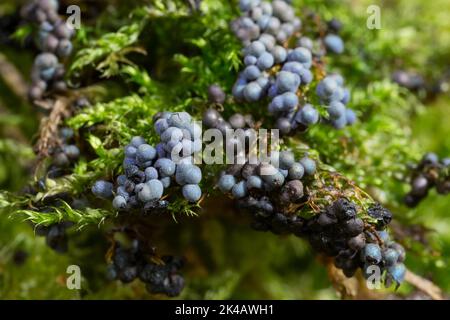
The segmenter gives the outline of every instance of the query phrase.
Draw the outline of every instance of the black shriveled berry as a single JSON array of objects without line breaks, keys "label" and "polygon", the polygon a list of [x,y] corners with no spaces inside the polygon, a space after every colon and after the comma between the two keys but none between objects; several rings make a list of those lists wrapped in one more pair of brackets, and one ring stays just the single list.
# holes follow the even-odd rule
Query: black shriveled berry
[{"label": "black shriveled berry", "polygon": [[346,235],[350,237],[353,237],[358,235],[363,232],[364,228],[364,221],[359,218],[356,218],[345,221],[343,225],[343,229]]},{"label": "black shriveled berry", "polygon": [[348,240],[348,245],[351,249],[356,250],[360,250],[363,248],[364,248],[366,242],[364,234],[361,233],[356,236]]},{"label": "black shriveled berry", "polygon": [[357,212],[355,204],[354,204],[346,199],[342,198],[341,198],[336,201],[333,204],[335,214],[339,221],[340,220],[347,220],[351,219],[355,217]]},{"label": "black shriveled berry", "polygon": [[381,229],[391,222],[392,218],[392,213],[388,210],[379,204],[375,204],[369,208],[367,212],[369,216],[377,220],[377,228]]}]

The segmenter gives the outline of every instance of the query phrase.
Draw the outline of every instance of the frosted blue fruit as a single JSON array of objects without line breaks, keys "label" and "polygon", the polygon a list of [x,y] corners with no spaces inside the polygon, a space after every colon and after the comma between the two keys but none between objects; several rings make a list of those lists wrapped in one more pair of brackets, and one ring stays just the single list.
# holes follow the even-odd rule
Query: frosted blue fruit
[{"label": "frosted blue fruit", "polygon": [[261,75],[256,81],[258,84],[264,91],[267,90],[270,84],[269,78],[265,74],[261,74]]},{"label": "frosted blue fruit", "polygon": [[274,188],[281,187],[283,184],[285,180],[284,176],[273,166],[270,164],[264,164],[260,166],[260,174],[262,179],[270,188]]},{"label": "frosted blue fruit", "polygon": [[277,31],[276,32],[276,38],[278,43],[282,43],[286,42],[288,38],[288,34],[283,30],[279,30]]},{"label": "frosted blue fruit", "polygon": [[317,110],[311,105],[309,104],[305,104],[297,113],[295,117],[295,121],[296,121],[303,124],[307,126],[314,124],[316,124],[319,120],[319,114]]},{"label": "frosted blue fruit", "polygon": [[338,101],[336,102],[342,101],[342,100],[344,97],[344,89],[340,87],[339,87],[330,95],[328,100],[331,101]]},{"label": "frosted blue fruit", "polygon": [[261,73],[260,69],[258,67],[254,65],[250,65],[244,69],[243,73],[246,79],[250,81],[256,80],[260,75]]},{"label": "frosted blue fruit", "polygon": [[303,36],[297,42],[297,46],[299,47],[303,47],[308,49],[312,51],[314,46],[313,42],[310,38]]},{"label": "frosted blue fruit", "polygon": [[161,182],[164,188],[165,189],[169,188],[171,183],[171,178],[169,177],[164,177],[160,179]]},{"label": "frosted blue fruit", "polygon": [[302,47],[298,47],[291,51],[288,55],[288,61],[296,61],[302,63],[305,67],[309,68],[311,65],[312,59],[312,55],[310,50],[306,48]]},{"label": "frosted blue fruit", "polygon": [[120,196],[124,198],[127,202],[129,198],[129,194],[125,189],[125,187],[121,185],[121,186],[118,187],[116,191],[116,196]]},{"label": "frosted blue fruit", "polygon": [[187,184],[182,187],[182,192],[183,196],[187,201],[192,202],[196,202],[201,199],[202,193],[200,187],[196,184]]},{"label": "frosted blue fruit", "polygon": [[127,205],[127,202],[125,198],[121,196],[116,196],[113,200],[112,204],[113,206],[116,210],[125,209]]},{"label": "frosted blue fruit", "polygon": [[285,179],[288,177],[288,170],[286,169],[282,169],[280,168],[278,169],[281,174],[282,174]]},{"label": "frosted blue fruit", "polygon": [[258,19],[257,23],[261,30],[263,30],[267,29],[268,26],[270,21],[271,16],[269,15],[264,15],[259,19]]},{"label": "frosted blue fruit", "polygon": [[296,74],[300,76],[302,71],[303,70],[305,69],[303,65],[299,62],[295,61],[291,61],[286,63],[285,63],[282,68],[283,71],[288,71]]},{"label": "frosted blue fruit", "polygon": [[346,115],[345,113],[346,119],[346,121],[347,125],[351,125],[355,123],[357,119],[356,115],[354,111],[350,109],[346,109]]},{"label": "frosted blue fruit", "polygon": [[166,142],[166,143],[171,140],[176,141],[181,141],[183,137],[183,133],[181,129],[176,127],[170,127],[162,133],[161,137],[161,141]]},{"label": "frosted blue fruit", "polygon": [[423,157],[422,161],[426,163],[430,163],[432,164],[437,163],[439,162],[439,158],[438,155],[432,152],[427,152]]},{"label": "frosted blue fruit", "polygon": [[118,179],[116,180],[118,185],[121,186],[123,186],[125,183],[127,179],[125,175],[120,175],[116,178]]},{"label": "frosted blue fruit", "polygon": [[259,100],[261,98],[262,94],[262,89],[257,82],[250,82],[250,83],[246,85],[243,91],[243,95],[246,100],[250,102],[255,102]]},{"label": "frosted blue fruit", "polygon": [[346,109],[345,104],[344,106],[341,102],[333,101],[332,101],[329,106],[327,110],[329,115],[331,119],[336,119],[340,118],[344,116],[345,118]]},{"label": "frosted blue fruit", "polygon": [[292,92],[287,92],[281,95],[281,96],[283,100],[283,111],[289,112],[294,110],[298,105],[298,98],[296,94]]},{"label": "frosted blue fruit", "polygon": [[349,90],[346,87],[343,91],[343,97],[341,101],[344,104],[348,104],[351,98],[351,94]]},{"label": "frosted blue fruit", "polygon": [[133,191],[136,193],[138,193],[142,191],[144,189],[145,185],[144,183],[138,183],[140,184],[136,184]]},{"label": "frosted blue fruit", "polygon": [[169,157],[169,158],[173,158],[174,155],[179,155],[182,150],[183,147],[181,142],[179,141],[169,140],[171,141],[167,142],[164,148],[164,150],[168,153]]},{"label": "frosted blue fruit", "polygon": [[136,136],[132,138],[130,144],[136,148],[137,148],[141,145],[146,143],[145,139],[144,138],[139,136]]},{"label": "frosted blue fruit", "polygon": [[392,266],[387,269],[388,275],[388,276],[398,284],[402,283],[404,280],[404,279],[406,272],[406,268],[404,264],[402,263],[398,263]]},{"label": "frosted blue fruit", "polygon": [[260,8],[261,8],[264,14],[271,15],[273,14],[273,9],[271,3],[265,1],[260,4]]},{"label": "frosted blue fruit", "polygon": [[377,264],[381,262],[382,258],[381,250],[378,244],[368,243],[364,248],[362,252],[362,257],[365,262]]},{"label": "frosted blue fruit", "polygon": [[247,53],[256,57],[259,58],[263,52],[264,53],[266,50],[265,45],[260,41],[253,41],[247,48]]},{"label": "frosted blue fruit", "polygon": [[189,124],[191,124],[190,123],[192,119],[188,112],[174,112],[167,120],[169,127],[173,127],[182,128]]},{"label": "frosted blue fruit", "polygon": [[50,67],[50,68],[43,69],[40,73],[40,77],[44,80],[48,81],[52,79],[54,77],[56,70],[54,67]]},{"label": "frosted blue fruit", "polygon": [[442,163],[445,167],[449,167],[450,165],[450,158],[445,158],[443,159],[442,159],[441,163],[442,161]]},{"label": "frosted blue fruit", "polygon": [[76,159],[79,157],[80,153],[80,151],[78,147],[74,145],[65,145],[63,148],[63,152],[71,159]]},{"label": "frosted blue fruit", "polygon": [[247,194],[247,186],[245,181],[241,181],[237,183],[232,187],[232,194],[234,198],[239,199],[245,197]]},{"label": "frosted blue fruit", "polygon": [[264,33],[260,35],[259,40],[260,41],[263,43],[266,49],[266,51],[269,51],[273,49],[276,43],[276,40],[273,35],[266,33]]},{"label": "frosted blue fruit", "polygon": [[73,129],[67,127],[63,127],[62,129],[61,127],[60,133],[61,137],[65,140],[69,140],[69,139],[73,138],[74,134],[74,133]]},{"label": "frosted blue fruit", "polygon": [[273,66],[274,62],[274,57],[269,52],[265,52],[261,54],[261,55],[258,59],[257,65],[259,69],[264,70],[269,69]]},{"label": "frosted blue fruit", "polygon": [[383,260],[386,266],[391,266],[397,263],[399,257],[399,253],[393,249],[389,249],[391,248],[384,250],[382,254],[383,258]]},{"label": "frosted blue fruit", "polygon": [[275,17],[270,17],[270,18],[267,25],[267,32],[272,34],[277,35],[280,30],[281,23],[279,19]]},{"label": "frosted blue fruit", "polygon": [[154,179],[147,182],[146,182],[138,193],[138,197],[140,201],[144,202],[144,203],[160,199],[162,197],[164,189],[162,183],[158,180]]},{"label": "frosted blue fruit", "polygon": [[158,158],[162,158],[166,157],[166,153],[164,149],[164,144],[162,143],[158,143],[160,144],[157,144],[155,148],[157,152]]},{"label": "frosted blue fruit", "polygon": [[300,77],[297,75],[293,73],[284,71],[282,71],[278,73],[276,81],[276,85],[279,93],[282,93],[290,91],[291,92],[296,92],[300,84]]},{"label": "frosted blue fruit", "polygon": [[219,179],[218,184],[218,186],[221,191],[225,193],[225,192],[229,192],[236,183],[236,180],[234,176],[232,175],[224,175]]},{"label": "frosted blue fruit", "polygon": [[256,0],[240,0],[239,3],[239,7],[241,11],[248,11],[253,8],[257,6],[260,2],[259,0],[255,1]]},{"label": "frosted blue fruit", "polygon": [[105,198],[103,199],[111,198],[113,195],[113,184],[109,182],[103,180],[99,180],[94,183],[94,184],[91,189],[92,193],[96,196],[100,198]]},{"label": "frosted blue fruit", "polygon": [[337,73],[334,73],[328,76],[328,77],[333,79],[337,84],[338,86],[343,87],[344,85],[344,80],[343,76]]},{"label": "frosted blue fruit", "polygon": [[295,30],[294,29],[294,25],[290,23],[283,23],[281,26],[281,30],[283,31],[289,36],[293,34]]},{"label": "frosted blue fruit", "polygon": [[189,157],[184,157],[178,160],[177,165],[180,164],[188,165],[192,165],[194,164],[194,160],[192,156],[187,156]]},{"label": "frosted blue fruit", "polygon": [[245,56],[244,60],[244,64],[247,66],[254,65],[256,64],[258,59],[254,56],[250,55],[246,55],[248,56]]},{"label": "frosted blue fruit", "polygon": [[146,162],[152,160],[156,157],[157,153],[155,148],[147,144],[143,144],[139,146],[137,150],[137,157],[138,161],[142,162]]},{"label": "frosted blue fruit", "polygon": [[200,168],[195,165],[188,165],[182,170],[184,175],[182,180],[183,180],[185,184],[199,184],[202,178],[202,173],[200,169]]},{"label": "frosted blue fruit", "polygon": [[279,153],[279,167],[282,169],[289,169],[294,164],[295,160],[294,154],[292,152],[288,151],[283,151]]},{"label": "frosted blue fruit", "polygon": [[278,64],[285,62],[287,58],[287,52],[285,48],[281,46],[277,45],[271,51],[272,54],[274,58],[274,62]]},{"label": "frosted blue fruit", "polygon": [[389,239],[389,235],[387,231],[377,231],[378,236],[383,242],[387,242]]},{"label": "frosted blue fruit", "polygon": [[248,189],[260,189],[263,187],[263,183],[262,179],[258,176],[253,175],[253,176],[248,177],[247,181],[247,185]]},{"label": "frosted blue fruit", "polygon": [[275,97],[274,98],[269,105],[268,109],[270,113],[275,114],[280,112],[283,110],[284,102],[282,95],[279,95]]},{"label": "frosted blue fruit", "polygon": [[331,122],[334,128],[339,130],[340,129],[344,128],[347,124],[346,116],[344,113],[344,115],[337,119],[333,119]]},{"label": "frosted blue fruit", "polygon": [[158,170],[161,177],[165,177],[174,175],[177,167],[175,163],[171,160],[167,158],[160,158],[155,162],[154,167]]},{"label": "frosted blue fruit", "polygon": [[301,84],[304,85],[311,83],[313,79],[313,75],[311,71],[309,69],[303,68],[300,72],[299,74],[301,79]]},{"label": "frosted blue fruit", "polygon": [[56,67],[58,64],[58,59],[54,54],[50,53],[40,53],[35,59],[34,64],[36,68],[41,70],[49,68]]},{"label": "frosted blue fruit", "polygon": [[303,165],[300,163],[296,162],[292,164],[288,171],[288,178],[291,180],[300,180],[303,176],[305,171]]},{"label": "frosted blue fruit", "polygon": [[303,166],[305,174],[309,175],[313,175],[315,173],[316,169],[316,164],[314,160],[310,158],[306,157],[305,157],[300,160],[300,164]]},{"label": "frosted blue fruit", "polygon": [[323,91],[323,92],[326,96],[330,96],[338,89],[338,85],[334,79],[330,77],[327,77],[323,79],[320,84],[321,84]]},{"label": "frosted blue fruit", "polygon": [[131,157],[136,157],[137,149],[137,148],[131,145],[127,145],[124,149],[125,156],[128,157],[133,158]]},{"label": "frosted blue fruit", "polygon": [[344,45],[343,41],[339,36],[332,34],[328,34],[324,39],[325,47],[326,45],[327,49],[334,53],[339,54],[343,53],[344,49]]},{"label": "frosted blue fruit", "polygon": [[168,129],[169,125],[167,119],[162,118],[157,120],[156,121],[154,125],[155,130],[158,135],[161,135],[164,131]]},{"label": "frosted blue fruit", "polygon": [[73,46],[69,39],[62,39],[59,43],[57,48],[57,52],[58,56],[63,57],[67,57],[71,54],[73,50]]},{"label": "frosted blue fruit", "polygon": [[153,167],[147,167],[144,172],[145,172],[146,180],[147,181],[151,180],[159,178],[158,177],[158,170]]},{"label": "frosted blue fruit", "polygon": [[242,77],[239,77],[234,85],[232,89],[232,92],[233,96],[239,99],[242,99],[244,90],[245,89],[247,85],[247,81]]}]

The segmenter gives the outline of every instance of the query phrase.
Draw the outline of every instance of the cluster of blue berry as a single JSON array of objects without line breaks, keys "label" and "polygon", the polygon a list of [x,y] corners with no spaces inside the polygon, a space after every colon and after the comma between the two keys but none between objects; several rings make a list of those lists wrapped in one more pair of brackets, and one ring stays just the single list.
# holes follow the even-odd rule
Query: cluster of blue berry
[{"label": "cluster of blue berry", "polygon": [[[301,27],[301,20],[295,16],[293,8],[287,2],[280,0],[269,2],[242,0],[240,5],[243,15],[232,23],[232,29],[245,46],[244,53],[244,60],[245,68],[239,75],[233,89],[233,95],[237,101],[257,102],[267,96],[271,100],[267,110],[277,118],[276,127],[283,134],[287,134],[298,128],[303,130],[319,121],[319,112],[312,104],[299,101],[299,87],[310,85],[315,78],[311,69],[314,63],[314,58],[319,60],[324,53],[314,47],[314,42],[309,38],[304,36],[299,38],[296,43],[296,47],[292,49],[286,48],[287,42]],[[356,121],[356,114],[344,106],[350,99],[350,92],[343,87],[344,79],[339,75],[330,75],[321,81],[317,88],[317,93],[321,101],[328,104],[329,121],[335,127],[339,129]],[[333,53],[343,53],[344,47],[341,37],[330,31],[323,40],[324,45]]]},{"label": "cluster of blue berry", "polygon": [[59,4],[58,0],[33,0],[22,8],[22,16],[26,19],[34,23],[39,24],[39,28],[37,42],[42,53],[37,56],[34,62],[31,75],[32,80],[32,84],[29,91],[29,96],[32,101],[43,98],[46,92],[51,90],[60,91],[65,91],[67,86],[63,78],[65,73],[64,66],[59,62],[58,58],[66,58],[72,53],[73,47],[70,39],[74,36],[74,29],[67,24],[58,14]]},{"label": "cluster of blue berry", "polygon": [[52,159],[52,161],[49,167],[47,176],[52,179],[60,177],[67,173],[67,169],[77,161],[80,155],[80,150],[76,145],[74,139],[74,131],[68,127],[64,127],[59,130],[59,136],[62,144],[48,151]]},{"label": "cluster of blue berry", "polygon": [[405,204],[410,207],[415,207],[427,196],[429,191],[434,187],[439,194],[446,195],[450,193],[450,158],[439,159],[437,155],[433,153],[426,153],[423,157],[419,164],[413,167],[410,181],[411,189],[405,197],[404,200]]},{"label": "cluster of blue berry", "polygon": [[240,207],[251,209],[261,215],[266,216],[279,212],[290,205],[301,202],[305,195],[303,184],[301,180],[305,175],[313,175],[316,170],[316,165],[314,161],[306,156],[296,163],[293,152],[287,151],[280,152],[272,152],[271,158],[276,161],[278,160],[278,167],[272,164],[266,163],[253,164],[247,163],[243,165],[236,164],[231,166],[223,173],[218,182],[217,186],[222,192],[230,194],[237,202]]},{"label": "cluster of blue berry", "polygon": [[182,187],[182,193],[185,199],[190,202],[196,202],[201,199],[202,192],[199,186],[202,176],[201,169],[193,163],[193,154],[201,149],[201,127],[194,122],[188,113],[184,112],[174,113],[165,112],[155,116],[155,129],[162,141],[154,147],[146,143],[145,139],[141,137],[133,137],[130,143],[124,148],[125,158],[123,162],[124,174],[117,177],[117,187],[115,191],[112,183],[101,180],[96,182],[91,189],[94,195],[103,198],[110,198],[114,196],[113,207],[118,210],[125,210],[135,208],[143,208],[149,210],[167,207],[168,202],[162,199],[165,189],[169,188],[174,181]]},{"label": "cluster of blue berry", "polygon": [[184,278],[178,273],[184,263],[183,259],[170,256],[165,256],[159,259],[159,263],[152,262],[152,256],[139,240],[133,240],[131,246],[128,248],[117,242],[112,257],[112,263],[108,266],[107,275],[110,280],[119,280],[124,283],[129,283],[138,278],[146,284],[147,291],[152,294],[164,294],[170,297],[178,296],[184,287]]}]

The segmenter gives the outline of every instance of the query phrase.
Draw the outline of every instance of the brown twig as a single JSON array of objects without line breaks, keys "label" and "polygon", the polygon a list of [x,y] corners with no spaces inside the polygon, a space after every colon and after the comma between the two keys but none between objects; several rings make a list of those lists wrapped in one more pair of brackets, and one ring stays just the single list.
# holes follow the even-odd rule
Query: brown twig
[{"label": "brown twig", "polygon": [[7,58],[4,54],[0,53],[0,74],[3,78],[6,84],[11,90],[17,96],[25,100],[27,99],[27,95],[28,87],[26,82],[17,68],[13,64],[9,62]]},{"label": "brown twig", "polygon": [[51,109],[52,110],[49,116],[42,119],[39,132],[39,139],[36,145],[36,150],[39,157],[47,156],[49,154],[49,150],[59,145],[60,142],[58,136],[58,127],[63,119],[69,115],[70,111],[68,107],[69,103],[67,99],[60,97],[54,102],[54,104]]},{"label": "brown twig", "polygon": [[444,300],[444,298],[441,289],[432,282],[431,281],[420,276],[414,273],[409,270],[407,270],[405,276],[405,281],[409,283],[415,287],[419,290],[425,293],[430,296],[433,300]]}]

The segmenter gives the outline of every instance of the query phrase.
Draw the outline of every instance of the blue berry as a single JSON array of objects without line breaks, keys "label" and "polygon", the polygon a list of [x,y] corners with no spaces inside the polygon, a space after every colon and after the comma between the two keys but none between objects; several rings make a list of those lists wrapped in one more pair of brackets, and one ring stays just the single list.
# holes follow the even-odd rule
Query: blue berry
[{"label": "blue berry", "polygon": [[137,150],[137,159],[141,162],[146,162],[152,160],[156,157],[157,153],[154,147],[151,146],[147,144],[143,144],[139,146]]},{"label": "blue berry", "polygon": [[233,197],[239,199],[245,197],[247,194],[247,186],[245,181],[241,181],[237,183],[232,187],[232,193]]},{"label": "blue berry", "polygon": [[281,63],[285,62],[287,58],[287,52],[285,48],[281,46],[275,46],[271,51],[272,54],[274,58],[274,62],[278,64]]},{"label": "blue berry", "polygon": [[167,158],[160,158],[155,162],[154,167],[158,170],[161,177],[165,177],[174,175],[176,170],[176,164],[171,160]]},{"label": "blue berry", "polygon": [[336,101],[332,101],[329,106],[327,111],[330,116],[331,119],[337,119],[343,117],[345,117],[346,111],[346,110],[345,106],[341,103]]},{"label": "blue berry", "polygon": [[393,249],[389,248],[383,251],[383,260],[386,266],[391,266],[398,262],[399,253]]},{"label": "blue berry", "polygon": [[339,54],[341,54],[344,50],[344,44],[342,40],[339,36],[333,34],[329,34],[324,38],[324,42],[328,50],[329,50],[334,53]]},{"label": "blue berry", "polygon": [[164,188],[165,189],[169,188],[171,184],[171,178],[169,177],[164,177],[160,179],[161,182]]},{"label": "blue berry", "polygon": [[247,185],[248,189],[262,189],[263,185],[263,183],[262,179],[258,176],[253,175],[253,176],[248,177],[247,181]]},{"label": "blue berry", "polygon": [[371,243],[370,243],[368,244],[367,244],[362,252],[363,258],[365,262],[370,263],[377,264],[381,262],[382,258],[381,250],[379,246],[379,245]]},{"label": "blue berry", "polygon": [[254,65],[249,65],[251,66],[246,67],[243,73],[244,77],[249,81],[251,81],[255,80],[259,77],[261,73],[260,69],[258,69],[258,67]]},{"label": "blue berry", "polygon": [[295,158],[293,153],[289,151],[281,151],[279,155],[279,165],[281,169],[283,169],[287,170],[290,168],[291,168],[295,161]]},{"label": "blue berry", "polygon": [[300,164],[303,166],[305,174],[309,175],[313,175],[315,173],[316,169],[316,165],[315,161],[310,158],[306,157],[305,157],[300,160]]},{"label": "blue berry", "polygon": [[113,200],[113,202],[112,204],[114,208],[118,210],[125,209],[127,205],[127,202],[125,198],[119,195],[120,196],[116,196]]},{"label": "blue berry", "polygon": [[143,202],[147,202],[157,200],[161,198],[163,194],[164,188],[162,183],[158,180],[154,179],[147,182],[145,184],[141,191],[138,194],[139,199]]},{"label": "blue berry", "polygon": [[284,71],[282,71],[278,73],[276,81],[276,86],[278,90],[279,93],[282,93],[290,91],[292,92],[296,92],[300,83],[300,77],[297,75],[293,73]]},{"label": "blue berry", "polygon": [[232,187],[236,184],[236,180],[234,176],[232,175],[224,175],[219,179],[218,184],[219,189],[223,192],[227,192],[231,191]]},{"label": "blue berry", "polygon": [[153,167],[147,167],[144,172],[145,172],[146,180],[147,181],[151,180],[159,178],[158,177],[158,171]]},{"label": "blue berry", "polygon": [[346,115],[345,113],[346,121],[347,125],[351,125],[355,123],[357,119],[356,115],[354,111],[350,109],[346,109]]},{"label": "blue berry", "polygon": [[201,197],[202,193],[200,187],[196,184],[187,184],[183,186],[182,191],[184,198],[190,202],[197,202]]},{"label": "blue berry", "polygon": [[265,52],[261,54],[261,55],[258,59],[257,65],[259,69],[264,70],[269,69],[273,66],[274,62],[274,58],[271,53]]},{"label": "blue berry", "polygon": [[310,104],[306,104],[298,111],[295,117],[296,121],[303,124],[307,126],[309,125],[316,124],[319,120],[319,114],[317,110],[311,105]]},{"label": "blue berry", "polygon": [[262,89],[257,82],[250,82],[250,83],[246,85],[243,91],[243,94],[246,100],[250,102],[255,102],[259,100],[262,96]]},{"label": "blue berry", "polygon": [[105,198],[103,199],[111,198],[113,195],[113,184],[109,182],[102,180],[100,180],[95,182],[91,189],[92,193],[96,196],[100,198]]},{"label": "blue berry", "polygon": [[248,56],[245,56],[244,60],[244,64],[247,66],[254,65],[256,64],[258,60],[255,56],[250,55],[246,55]]},{"label": "blue berry", "polygon": [[294,162],[290,168],[289,167],[288,174],[288,178],[291,180],[300,180],[303,176],[305,171],[303,165],[297,162],[295,164]]},{"label": "blue berry", "polygon": [[146,143],[145,139],[144,138],[139,136],[136,136],[132,138],[130,144],[136,148],[137,148],[141,145]]},{"label": "blue berry", "polygon": [[388,277],[395,281],[398,284],[402,283],[404,280],[404,279],[406,272],[406,268],[404,264],[402,263],[398,263],[394,265],[390,267],[389,266],[387,270],[388,274]]}]

